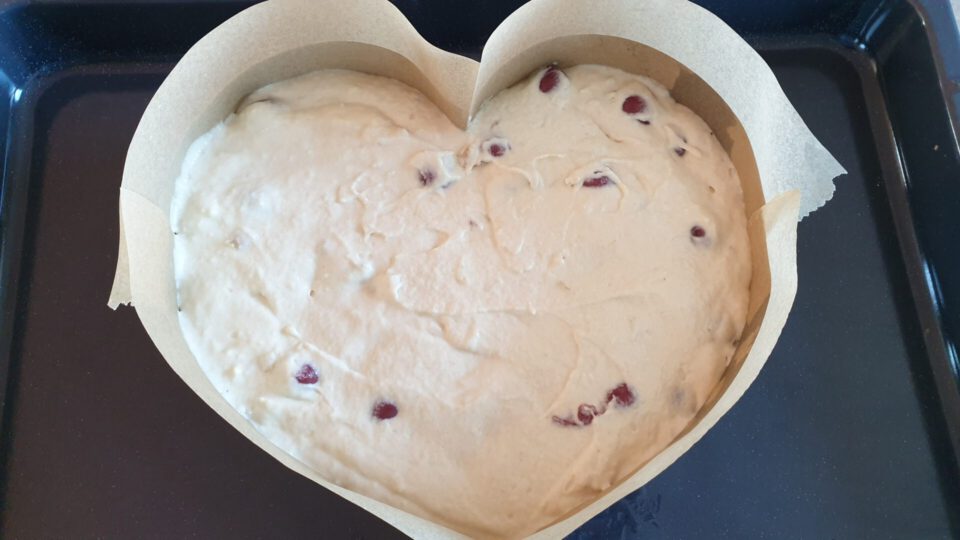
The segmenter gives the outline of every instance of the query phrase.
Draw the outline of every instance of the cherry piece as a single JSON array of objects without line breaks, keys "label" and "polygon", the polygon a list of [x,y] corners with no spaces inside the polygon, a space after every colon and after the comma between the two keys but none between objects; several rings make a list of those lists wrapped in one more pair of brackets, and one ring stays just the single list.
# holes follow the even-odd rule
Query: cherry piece
[{"label": "cherry piece", "polygon": [[436,174],[431,170],[429,169],[419,170],[419,179],[422,186],[428,186],[432,184],[436,178]]},{"label": "cherry piece", "polygon": [[296,381],[301,384],[316,384],[319,380],[319,375],[311,364],[303,364],[296,373],[295,376]]},{"label": "cherry piece", "polygon": [[484,142],[482,146],[485,151],[493,157],[500,157],[502,156],[511,149],[509,142],[504,139],[494,137]]},{"label": "cherry piece", "polygon": [[586,426],[591,424],[595,416],[599,416],[604,411],[598,411],[597,407],[591,404],[581,404],[578,409],[577,413],[577,417],[581,424]]},{"label": "cherry piece", "polygon": [[542,76],[539,82],[539,88],[542,93],[548,93],[554,89],[559,83],[562,72],[556,65],[550,65]]},{"label": "cherry piece", "polygon": [[691,236],[695,238],[702,238],[707,234],[704,228],[698,225],[694,225],[690,230]]},{"label": "cherry piece", "polygon": [[608,403],[612,401],[619,407],[627,407],[631,405],[635,402],[635,395],[629,386],[625,383],[622,383],[617,386],[608,392],[607,399]]},{"label": "cherry piece", "polygon": [[384,401],[378,401],[374,406],[371,415],[379,420],[387,420],[396,417],[398,413],[398,409],[396,405],[392,403]]},{"label": "cherry piece", "polygon": [[646,101],[641,97],[637,95],[631,95],[624,100],[622,107],[623,112],[630,114],[636,114],[645,112],[647,105]]},{"label": "cherry piece", "polygon": [[582,187],[595,188],[602,187],[607,185],[612,182],[609,177],[605,175],[600,175],[587,178],[582,183]]},{"label": "cherry piece", "polygon": [[577,422],[570,417],[561,417],[556,415],[552,417],[552,421],[557,424],[561,426],[567,427],[571,427],[578,426]]},{"label": "cherry piece", "polygon": [[676,147],[678,148],[674,148],[674,151],[678,156],[683,157],[686,153],[686,149],[681,147]]}]

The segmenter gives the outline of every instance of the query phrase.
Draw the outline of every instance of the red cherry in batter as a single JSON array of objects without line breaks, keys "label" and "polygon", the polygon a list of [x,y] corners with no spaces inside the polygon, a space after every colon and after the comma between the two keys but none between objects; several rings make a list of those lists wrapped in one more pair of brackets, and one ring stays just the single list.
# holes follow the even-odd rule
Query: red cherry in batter
[{"label": "red cherry in batter", "polygon": [[617,386],[608,392],[607,399],[608,403],[612,401],[619,407],[627,407],[631,405],[635,402],[635,396],[631,388],[626,383],[622,383]]},{"label": "red cherry in batter", "polygon": [[432,184],[436,178],[436,174],[432,170],[428,169],[424,169],[419,171],[419,180],[422,186],[428,186]]},{"label": "red cherry in batter", "polygon": [[379,420],[385,420],[393,418],[398,415],[398,409],[395,404],[385,401],[378,401],[374,406],[372,410],[372,416]]},{"label": "red cherry in batter", "polygon": [[581,404],[578,409],[577,413],[577,417],[581,424],[586,426],[591,424],[595,416],[599,416],[604,411],[598,411],[597,407],[591,404]]},{"label": "red cherry in batter", "polygon": [[295,378],[298,383],[307,385],[310,384],[316,384],[319,380],[319,375],[313,366],[309,364],[303,364],[295,374]]},{"label": "red cherry in batter", "polygon": [[583,187],[592,188],[597,188],[602,187],[607,185],[612,182],[609,177],[605,175],[597,175],[588,178],[583,181],[582,184]]},{"label": "red cherry in batter", "polygon": [[645,112],[647,105],[646,101],[638,95],[632,95],[627,97],[622,104],[622,111],[628,114],[637,114]]},{"label": "red cherry in batter", "polygon": [[555,65],[550,65],[541,77],[539,84],[539,88],[542,93],[549,93],[558,86],[563,72]]}]

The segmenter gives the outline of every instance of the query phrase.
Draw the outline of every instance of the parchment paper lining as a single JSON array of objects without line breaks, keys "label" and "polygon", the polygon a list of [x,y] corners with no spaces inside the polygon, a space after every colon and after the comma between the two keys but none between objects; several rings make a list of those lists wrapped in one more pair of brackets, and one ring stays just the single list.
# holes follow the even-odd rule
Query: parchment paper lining
[{"label": "parchment paper lining", "polygon": [[811,134],[781,90],[772,72],[749,45],[714,15],[684,0],[607,0],[599,3],[574,0],[533,0],[503,22],[486,43],[481,63],[436,49],[424,41],[399,11],[385,0],[271,0],[236,15],[198,42],[172,71],[147,108],[128,151],[120,197],[121,235],[117,271],[109,305],[134,304],[147,332],[169,364],[198,395],[234,427],[282,463],[417,538],[461,538],[461,534],[332,484],[270,443],[224,401],[205,376],[183,339],[178,318],[168,207],[186,148],[194,139],[230,114],[243,97],[261,86],[323,68],[345,68],[395,78],[422,91],[461,128],[483,100],[551,61],[566,65],[596,62],[652,77],[665,85],[677,100],[691,108],[709,124],[730,155],[742,179],[748,215],[753,266],[748,323],[736,355],[713,396],[688,428],[666,449],[597,500],[536,534],[533,538],[560,538],[658,474],[699,440],[742,395],[758,374],[780,336],[796,292],[796,229],[798,218],[823,205],[833,193],[832,178],[845,172]]}]

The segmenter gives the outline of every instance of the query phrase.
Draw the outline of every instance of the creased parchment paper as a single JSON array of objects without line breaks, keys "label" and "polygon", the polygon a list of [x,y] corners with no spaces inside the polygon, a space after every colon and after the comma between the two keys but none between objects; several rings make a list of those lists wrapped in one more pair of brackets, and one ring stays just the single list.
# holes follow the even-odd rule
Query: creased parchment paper
[{"label": "creased parchment paper", "polygon": [[459,126],[465,127],[469,114],[487,98],[545,64],[604,64],[655,78],[708,123],[730,155],[743,182],[753,260],[750,305],[744,337],[723,379],[691,425],[668,447],[604,496],[535,534],[533,538],[560,538],[657,475],[699,440],[739,398],[757,376],[780,335],[796,293],[796,232],[798,219],[824,204],[833,193],[833,178],[845,172],[811,134],[781,90],[772,72],[749,45],[714,15],[684,0],[533,0],[505,20],[486,43],[481,63],[439,50],[424,41],[400,12],[385,0],[270,0],[237,14],[198,42],[175,67],[147,108],[129,148],[120,193],[120,243],[117,271],[109,305],[132,304],[152,340],[169,364],[198,395],[236,429],[288,467],[367,510],[415,538],[460,538],[457,532],[329,483],[263,437],[219,395],[201,370],[180,332],[173,266],[173,238],[169,221],[172,192],[187,148],[193,140],[230,114],[243,97],[263,85],[325,68],[344,68],[395,78],[425,93]]}]

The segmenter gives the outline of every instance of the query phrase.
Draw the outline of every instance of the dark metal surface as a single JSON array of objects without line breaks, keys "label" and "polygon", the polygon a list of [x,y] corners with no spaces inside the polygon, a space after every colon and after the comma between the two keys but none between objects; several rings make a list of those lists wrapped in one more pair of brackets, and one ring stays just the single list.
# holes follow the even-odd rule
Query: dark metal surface
[{"label": "dark metal surface", "polygon": [[[576,538],[944,538],[960,535],[960,414],[955,341],[960,333],[960,163],[956,139],[957,37],[945,1],[715,1],[701,2],[746,35],[767,60],[804,119],[850,173],[838,180],[834,200],[800,224],[798,254],[800,283],[795,308],[778,345],[755,385],[703,440],[658,478],[582,527]],[[179,538],[399,538],[395,530],[280,465],[233,430],[183,384],[154,349],[131,308],[106,309],[117,244],[117,194],[126,148],[145,105],[175,61],[205,32],[246,5],[242,2],[0,2],[0,85],[11,97],[0,101],[0,142],[4,143],[0,233],[0,438],[0,538]],[[426,38],[451,51],[475,54],[491,30],[520,2],[406,1],[397,2]]]}]

